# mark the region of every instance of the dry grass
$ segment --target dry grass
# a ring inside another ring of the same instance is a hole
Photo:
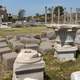
[[[37,27],[32,27],[20,28],[16,28],[4,29],[0,29],[0,36],[12,35],[21,34],[39,34],[43,31],[48,29],[44,26],[39,26]]]
[[[47,54],[43,56],[46,64],[45,67],[45,72],[47,76],[47,79],[45,80],[70,80],[70,76],[72,72],[76,71],[80,71],[80,57],[78,57],[76,61],[70,61],[62,63],[57,60],[57,59],[53,57],[53,54]]]

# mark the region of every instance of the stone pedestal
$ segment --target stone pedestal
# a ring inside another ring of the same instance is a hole
[[[77,72],[73,72],[71,75],[71,80],[80,80],[80,71],[75,71]]]
[[[55,29],[56,37],[56,42],[54,46],[55,50],[55,52],[54,56],[58,58],[60,61],[64,61],[75,60],[75,54],[77,50],[77,46],[75,44],[74,46],[74,41],[76,36],[76,32],[78,28],[79,30],[79,25],[65,24],[60,24],[59,26],[59,24],[55,26],[53,24],[54,31]]]
[[[76,35],[77,30],[80,29],[80,25],[74,24],[53,24],[49,25],[46,25],[49,27],[50,25],[50,28],[53,28],[55,30],[56,36],[54,47],[55,50],[54,57],[57,57],[60,61],[64,61],[75,60],[75,56],[77,49],[77,47],[74,43]]]
[[[43,72],[44,74],[44,64],[45,64],[43,60],[40,56],[40,52],[39,54],[37,51],[29,49],[22,49],[20,53],[16,59],[13,67],[13,80],[23,80],[27,78],[29,78],[37,80],[44,80],[44,79],[43,76],[44,78]]]
[[[55,52],[54,56],[57,57],[58,60],[62,61],[62,62],[71,60],[75,60],[75,56],[77,48],[76,46],[70,47],[72,46],[68,47],[55,47]]]

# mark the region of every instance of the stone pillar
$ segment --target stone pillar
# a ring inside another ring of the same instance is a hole
[[[70,8],[70,24],[72,24],[72,8]]]
[[[47,24],[47,7],[45,7],[45,24]]]
[[[51,22],[53,25],[53,6],[52,9],[52,13]]]
[[[58,8],[58,25],[60,22],[60,8]]]
[[[63,22],[65,25],[66,21],[66,8],[64,8],[64,20]]]
[[[75,20],[75,24],[77,24],[78,18],[78,11],[76,7],[76,11]]]

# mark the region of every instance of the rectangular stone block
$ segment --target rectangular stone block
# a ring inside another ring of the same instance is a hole
[[[16,52],[13,52],[9,53],[3,54],[3,62],[7,70],[12,70],[13,68],[13,64],[17,56],[17,53]]]

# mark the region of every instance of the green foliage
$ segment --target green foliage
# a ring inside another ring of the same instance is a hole
[[[25,14],[26,11],[23,9],[22,9],[18,12],[18,16],[19,20],[24,20]]]
[[[43,54],[43,58],[44,60],[46,65],[45,66],[45,70],[46,76],[45,77],[46,79],[44,80],[70,80],[70,76],[72,72],[76,71],[80,71],[80,56],[78,57],[76,61],[72,61],[62,62],[58,61],[57,59],[53,57],[53,54],[49,53],[44,55]]]
[[[41,15],[38,13],[36,13],[36,16],[39,17]]]
[[[51,14],[52,9],[50,8],[48,8],[49,13]]]
[[[12,73],[6,73],[6,76],[5,74],[2,80],[12,80]]]
[[[54,13],[57,17],[58,15],[58,9],[60,9],[60,16],[64,14],[64,8],[61,6],[56,6],[54,9]]]
[[[30,27],[20,28],[16,28],[4,29],[0,29],[0,36],[3,36],[4,37],[8,35],[14,35],[12,36],[19,34],[39,34],[43,31],[48,29],[43,25],[39,26],[33,27],[32,26]]]

